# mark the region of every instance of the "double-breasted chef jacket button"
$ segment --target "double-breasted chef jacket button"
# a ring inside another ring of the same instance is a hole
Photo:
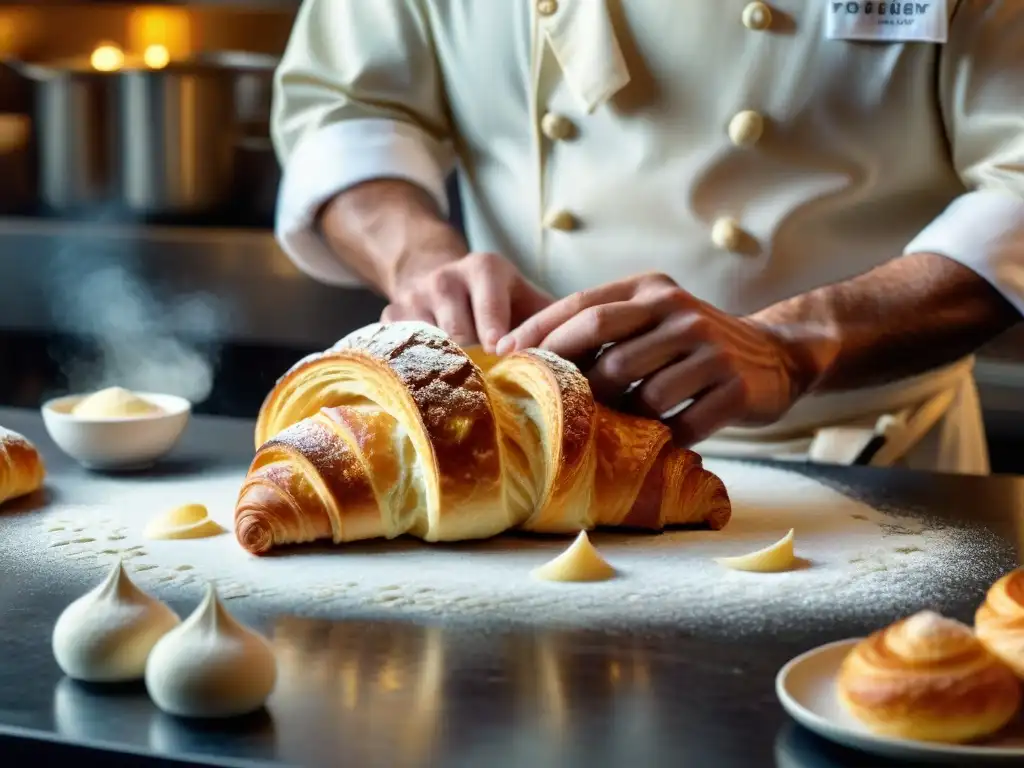
[[[543,222],[544,228],[555,230],[568,232],[574,230],[578,227],[578,222],[575,216],[567,210],[555,210],[548,213],[545,217]]]
[[[759,31],[765,30],[770,27],[772,20],[772,14],[770,9],[764,2],[756,1],[748,4],[744,9],[742,15],[742,23],[749,29]]]
[[[558,8],[558,4],[557,0],[538,0],[536,8],[539,14],[543,16],[550,16],[557,12]]]
[[[553,113],[548,113],[543,116],[541,123],[541,128],[544,135],[549,139],[556,141],[561,141],[569,139],[574,135],[575,127],[573,123],[567,118],[561,115]]]
[[[745,110],[736,114],[729,123],[728,132],[731,141],[737,146],[752,146],[760,140],[764,130],[764,117],[759,113],[752,110]]]
[[[734,219],[730,217],[722,217],[714,222],[711,233],[711,238],[714,245],[721,250],[732,251],[738,250],[742,242],[743,236],[743,232],[738,222]]]

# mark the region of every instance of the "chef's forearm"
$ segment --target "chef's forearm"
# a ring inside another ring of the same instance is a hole
[[[398,285],[418,273],[465,255],[468,249],[462,236],[442,216],[431,196],[414,184],[398,180],[375,180],[359,184],[341,193],[324,206],[319,217],[319,228],[325,240],[338,259],[391,299]]]
[[[804,367],[809,366],[816,380],[810,387],[817,391],[834,391],[879,384],[920,373],[959,360],[1020,320],[1021,316],[984,278],[957,262],[937,254],[917,253],[899,257],[863,275],[786,300],[755,314],[752,318],[772,325],[793,340],[795,353]]]

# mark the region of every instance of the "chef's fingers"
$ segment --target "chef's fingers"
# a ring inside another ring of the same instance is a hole
[[[479,342],[486,352],[493,353],[498,340],[511,329],[511,290],[509,282],[505,276],[490,270],[476,270],[469,273],[468,278],[469,299],[471,304],[476,333]]]
[[[630,279],[607,284],[575,293],[552,304],[529,318],[500,341],[498,347],[498,354],[506,354],[516,350],[539,346],[554,330],[585,310],[612,303],[627,302],[635,294],[635,281]]]
[[[715,348],[709,345],[700,347],[682,359],[671,364],[645,379],[628,397],[630,409],[650,418],[671,421],[682,404],[700,396],[728,379],[728,371],[722,355],[717,354]]]
[[[576,360],[583,358],[606,345],[632,338],[656,327],[659,318],[646,303],[623,301],[591,307],[570,318],[544,338],[539,346],[567,359]]]
[[[462,281],[441,293],[432,297],[433,301],[431,305],[437,321],[437,327],[449,335],[456,344],[460,344],[464,346],[477,343],[476,332],[476,326],[473,322],[473,310],[469,302],[469,292]]]
[[[741,418],[744,399],[744,384],[740,378],[732,378],[699,396],[678,415],[667,421],[673,432],[675,442],[684,447],[690,447],[706,439],[719,429]]]
[[[513,286],[512,293],[512,311],[511,324],[514,326],[526,320],[555,303],[556,300],[554,296],[539,288],[524,278],[520,277]]]
[[[430,309],[435,319],[435,325],[448,334],[457,344],[464,345],[476,344],[477,338],[465,277],[456,270],[441,269],[430,274],[419,288],[416,304]]]
[[[650,330],[635,337],[612,345],[603,351],[587,374],[593,392],[598,399],[608,401],[625,393],[628,387],[641,380],[651,376],[681,357],[694,351],[704,342],[689,331],[686,314],[669,318]]]

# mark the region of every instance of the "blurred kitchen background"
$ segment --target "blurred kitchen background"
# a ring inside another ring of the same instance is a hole
[[[116,384],[136,389],[157,389],[191,397],[198,412],[252,417],[275,379],[301,355],[326,347],[349,330],[377,319],[384,301],[361,287],[325,287],[300,274],[276,246],[271,229],[279,172],[268,136],[272,73],[286,41],[299,0],[213,0],[183,4],[99,2],[0,2],[0,404],[33,407],[52,395]],[[977,369],[996,471],[1024,472],[1024,327],[986,348]]]

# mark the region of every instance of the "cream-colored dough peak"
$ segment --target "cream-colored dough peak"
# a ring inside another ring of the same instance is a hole
[[[719,564],[735,570],[763,573],[780,572],[792,569],[796,563],[794,548],[794,532],[792,528],[783,538],[768,547],[740,556],[719,558],[714,559]]]
[[[571,546],[557,557],[532,572],[533,577],[540,580],[562,582],[587,582],[608,580],[616,576],[616,571],[601,555],[593,545],[585,531],[581,531]]]
[[[55,624],[52,637],[52,649],[57,662],[64,673],[72,678],[89,682],[122,682],[142,679],[149,653],[161,637],[180,623],[180,618],[167,605],[143,592],[132,581],[119,561],[103,583],[67,606]]]
[[[162,540],[203,538],[217,535],[227,532],[224,528],[210,517],[207,508],[200,504],[187,504],[171,510],[156,517],[149,522],[144,531],[144,536],[149,539]]]
[[[156,705],[165,712],[184,717],[226,717],[244,715],[262,707],[275,686],[277,673],[275,654],[270,645],[261,635],[237,621],[225,608],[211,584],[204,600],[184,622],[162,638],[153,649],[146,667],[145,678],[147,690]]]

